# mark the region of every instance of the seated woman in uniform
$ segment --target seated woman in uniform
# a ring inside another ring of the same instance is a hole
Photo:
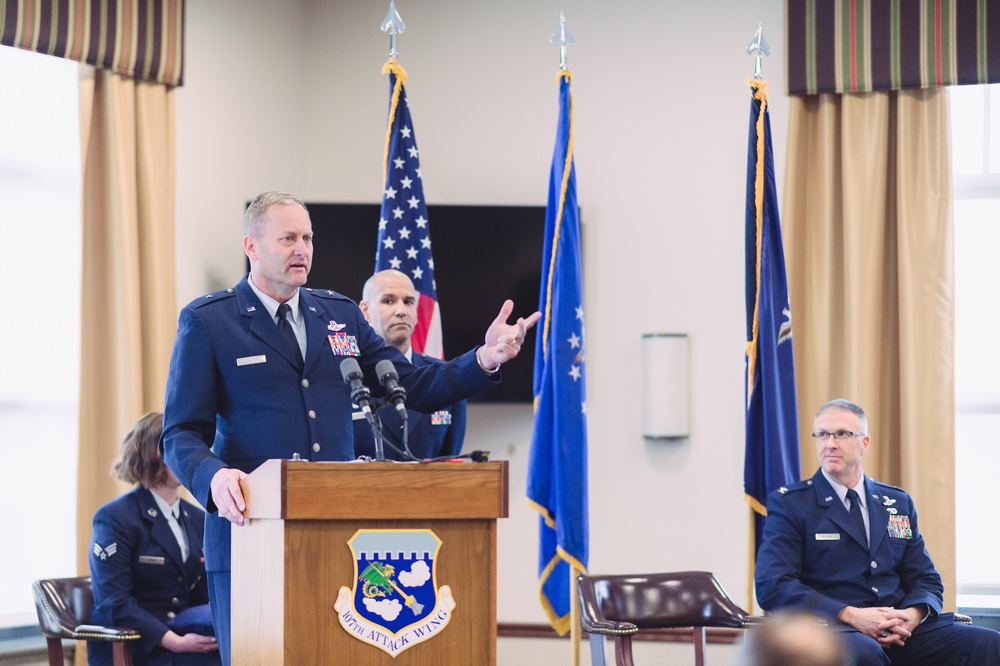
[[[162,413],[154,412],[142,416],[122,442],[120,459],[113,465],[113,473],[121,480],[139,485],[136,489],[102,506],[95,514],[88,558],[95,600],[90,622],[100,625],[131,628],[139,632],[142,638],[132,645],[134,665],[171,666],[217,665],[221,663],[210,617],[203,553],[204,511],[179,497],[179,481],[160,459],[158,441],[162,427]],[[88,643],[88,661],[91,666],[112,664],[111,644],[92,641]]]

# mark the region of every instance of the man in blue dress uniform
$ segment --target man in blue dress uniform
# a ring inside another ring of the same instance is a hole
[[[1000,666],[1000,632],[954,622],[953,613],[942,613],[943,585],[924,544],[912,498],[899,488],[865,477],[861,463],[871,444],[864,409],[842,398],[822,405],[814,419],[814,432],[820,468],[813,477],[778,489],[768,496],[766,521],[755,573],[757,598],[764,611],[792,609],[816,614],[831,622],[842,632],[857,665],[901,664],[935,666],[957,665]]]
[[[204,547],[214,625],[224,664],[230,663],[230,523],[242,527],[246,505],[239,482],[267,459],[299,457],[313,461],[340,461],[354,459],[351,391],[342,378],[340,364],[346,357],[355,357],[374,396],[383,394],[374,369],[379,360],[394,362],[411,407],[423,412],[436,412],[499,382],[499,365],[517,356],[527,331],[541,316],[537,312],[508,325],[513,303],[507,300],[485,334],[484,344],[446,363],[414,367],[370,327],[355,302],[333,291],[304,288],[313,255],[313,232],[308,212],[302,200],[283,192],[265,192],[253,199],[243,218],[243,248],[250,262],[250,273],[235,287],[197,299],[181,310],[167,381],[161,448],[164,460],[207,511]]]
[[[414,351],[411,346],[411,338],[416,320],[418,295],[410,278],[400,271],[389,269],[375,274],[366,281],[359,305],[367,320],[386,343],[398,349],[413,365],[420,367],[442,361]],[[462,400],[444,409],[427,414],[407,408],[407,444],[413,455],[419,458],[433,458],[441,456],[456,456],[461,452],[466,426],[466,402]],[[406,457],[396,450],[403,450],[403,421],[394,406],[386,405],[378,410],[384,440],[393,446],[385,447],[385,459],[401,460]],[[361,410],[356,405],[352,416],[354,420],[355,455],[375,457],[375,444],[371,429]]]

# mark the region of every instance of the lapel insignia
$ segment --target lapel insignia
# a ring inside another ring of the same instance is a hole
[[[359,529],[348,543],[354,558],[354,588],[342,586],[334,606],[341,625],[349,635],[376,647],[394,657],[410,647],[439,635],[448,625],[456,604],[449,585],[438,586],[436,567],[441,541],[433,531],[425,529],[409,530],[400,529],[386,530]]]
[[[833,498],[832,496],[828,496],[823,500],[826,502],[831,502]]]
[[[158,514],[157,510],[154,508],[150,508],[146,511],[151,517],[155,518]]]
[[[335,320],[331,320],[328,325],[328,329],[332,331],[340,331],[347,326],[344,324],[338,324]]]
[[[312,312],[316,312],[316,308],[312,306],[309,306],[308,309]]]
[[[251,306],[247,307],[247,312],[255,312],[256,310],[255,306]]]
[[[786,494],[788,491],[787,487],[783,486],[778,489],[778,492],[782,494]]]
[[[117,552],[117,543],[113,542],[105,548],[103,548],[95,542],[93,549],[94,554],[101,560],[103,561],[112,556]]]

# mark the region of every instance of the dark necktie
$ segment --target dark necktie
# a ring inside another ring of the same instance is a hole
[[[286,317],[292,312],[290,307],[287,303],[283,303],[278,306],[277,315],[278,319],[277,324],[279,329],[288,342],[295,357],[301,365],[302,360],[301,350],[292,325]]]
[[[184,511],[179,505],[176,509],[175,520],[180,529],[183,541],[178,542],[181,549],[183,559],[186,563],[188,555],[189,547],[187,537],[186,526],[184,516]]]
[[[848,489],[846,496],[850,502],[850,515],[859,528],[867,543],[867,536],[859,495],[854,489]]]

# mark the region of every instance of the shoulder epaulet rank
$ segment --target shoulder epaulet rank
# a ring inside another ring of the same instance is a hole
[[[207,294],[197,299],[190,304],[193,307],[198,308],[210,303],[228,299],[234,296],[235,291],[232,287],[227,289]]]
[[[902,492],[905,492],[900,487],[872,479],[870,479],[874,484],[881,487],[890,489]]]
[[[812,483],[810,478],[809,480],[802,480],[779,487],[777,490],[780,494],[786,494],[802,490],[811,487]]]
[[[314,296],[327,299],[348,301],[353,302],[351,299],[335,291],[327,289],[311,288],[306,288],[305,290]]]

